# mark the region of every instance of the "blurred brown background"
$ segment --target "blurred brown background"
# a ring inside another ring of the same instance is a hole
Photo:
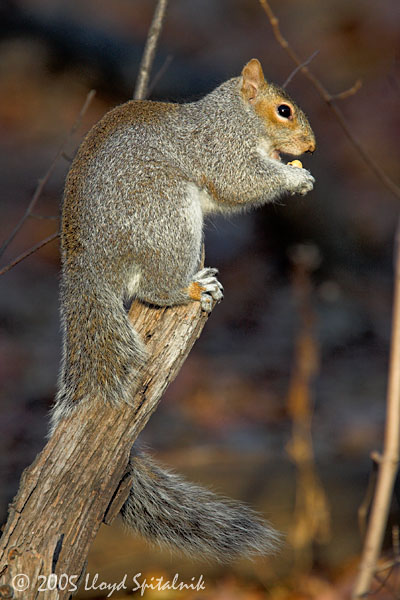
[[[272,560],[239,563],[230,567],[188,560],[153,549],[115,525],[102,530],[90,556],[88,570],[106,581],[119,581],[125,573],[179,574],[187,581],[203,572],[208,586],[201,598],[249,598],[272,597],[278,581],[295,576],[299,582],[311,572],[340,588],[360,551],[362,541],[357,522],[357,511],[365,493],[371,468],[370,451],[381,448],[391,320],[393,239],[398,215],[398,200],[376,178],[349,143],[325,103],[302,75],[297,74],[287,89],[307,113],[317,136],[317,152],[303,161],[317,179],[315,190],[304,198],[289,198],[281,203],[230,219],[213,218],[206,227],[206,263],[219,268],[226,299],[215,309],[202,336],[141,437],[159,459],[195,480],[252,505],[272,520],[274,526],[290,535],[280,555]],[[0,240],[4,240],[25,210],[39,178],[43,176],[76,117],[88,91],[94,87],[98,92],[67,152],[71,157],[84,133],[111,107],[132,96],[137,70],[155,3],[148,0],[2,0],[0,7]],[[304,60],[319,49],[310,67],[333,95],[351,87],[359,77],[364,82],[360,92],[339,103],[354,134],[393,180],[399,182],[400,79],[399,60],[400,6],[397,0],[378,2],[371,0],[282,0],[273,4],[285,35]],[[44,444],[47,412],[54,397],[60,351],[57,293],[59,264],[58,245],[54,241],[1,278],[0,312],[1,330],[0,516],[4,519],[21,473]],[[251,57],[260,58],[267,78],[281,84],[295,67],[275,40],[269,23],[257,0],[171,0],[153,70],[154,76],[168,59],[169,65],[153,89],[152,99],[189,100],[202,96],[228,77],[236,76]],[[295,563],[290,541],[295,519],[296,469],[287,451],[292,425],[286,401],[296,360],[295,345],[301,326],[293,283],[290,252],[297,244],[307,244],[319,252],[319,267],[311,274],[312,292],[310,307],[315,315],[313,342],[320,364],[310,392],[314,403],[312,427],[316,471],[325,489],[331,513],[331,536],[315,542],[306,538],[307,560]],[[3,257],[3,264],[57,229],[55,219],[30,219]],[[57,216],[68,162],[60,160],[35,212],[43,216]],[[398,506],[393,504],[392,519],[398,521]],[[102,598],[100,590],[89,594]],[[154,593],[157,598],[175,597]]]

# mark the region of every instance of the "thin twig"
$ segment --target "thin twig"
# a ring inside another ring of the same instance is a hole
[[[344,91],[334,95],[332,95],[332,99],[335,100],[341,100],[346,99],[351,96],[356,94],[362,86],[362,81],[361,79],[357,79],[355,83],[348,89]]]
[[[314,76],[292,48],[282,34],[279,27],[279,21],[272,10],[268,0],[259,0],[261,6],[267,15],[273,30],[275,37],[280,45],[288,54],[295,63],[300,67],[300,71],[308,78],[328,105],[339,122],[345,134],[355,148],[358,154],[362,157],[364,161],[381,181],[396,197],[400,199],[400,187],[395,184],[378,165],[369,153],[354,136],[349,128],[342,112],[334,103],[335,97],[331,95],[319,80]]]
[[[383,563],[376,569],[376,573],[379,573],[387,571],[388,569],[392,569],[397,567],[399,563],[398,559],[394,558],[395,559],[390,559],[390,560]]]
[[[382,458],[379,464],[377,484],[371,511],[371,515],[365,540],[359,574],[353,594],[354,599],[363,597],[370,589],[371,583],[376,572],[378,558],[381,550],[384,533],[388,517],[390,503],[393,493],[395,479],[398,468],[400,444],[400,248],[397,242],[400,235],[400,218],[399,220],[396,237],[397,254],[396,258],[392,332],[387,399],[387,411]]]
[[[287,451],[296,468],[296,486],[294,516],[294,521],[288,538],[293,547],[296,572],[308,570],[312,567],[314,556],[314,545],[320,543],[326,543],[330,534],[330,510],[327,498],[317,473],[315,462],[312,435],[312,420],[314,407],[313,396],[313,388],[319,369],[319,350],[315,327],[316,317],[312,299],[313,290],[311,273],[320,265],[320,253],[314,245],[298,245],[290,251],[289,255],[293,265],[293,293],[296,299],[300,322],[300,328],[296,342],[295,363],[290,382],[287,405],[288,413],[292,422],[292,435],[287,447]]]
[[[396,558],[397,563],[400,556],[399,535],[399,525],[395,524],[392,528],[392,542],[393,552]]]
[[[0,248],[0,257],[2,256],[9,245],[15,237],[31,214],[41,195],[45,186],[50,178],[60,157],[63,155],[64,149],[70,139],[75,133],[79,127],[82,119],[94,97],[95,93],[95,90],[91,90],[87,95],[84,103],[73,125],[64,140],[54,158],[43,178],[39,179],[38,184],[29,204],[24,214],[20,220],[16,225],[7,239]]]
[[[39,242],[35,245],[21,254],[16,258],[12,262],[0,269],[0,276],[7,272],[16,265],[35,252],[55,239],[59,236],[59,232],[56,232]]]
[[[137,100],[142,100],[146,98],[150,72],[154,58],[158,40],[162,27],[168,1],[169,0],[158,0],[151,25],[148,34],[139,70],[139,72],[133,98]]]
[[[295,68],[291,73],[283,84],[282,87],[284,89],[287,87],[290,82],[298,72],[299,71],[304,67],[311,63],[312,60],[318,55],[320,51],[316,50],[311,54],[309,58]]]
[[[372,470],[370,474],[366,492],[363,500],[359,507],[358,512],[358,523],[360,532],[362,537],[364,537],[367,527],[367,519],[371,505],[374,494],[376,483],[378,467],[380,461],[373,458],[372,465]]]
[[[173,57],[170,53],[166,58],[163,64],[156,74],[155,75],[153,79],[149,84],[147,92],[146,97],[149,97],[159,81],[163,76],[169,67],[173,59]]]
[[[72,163],[73,159],[73,158],[69,156],[66,152],[62,152],[62,155],[61,155],[63,159],[65,159],[68,163]]]
[[[32,219],[39,220],[58,220],[60,216],[56,215],[42,215],[34,213],[31,213],[30,216]]]
[[[377,575],[374,576],[380,585],[379,586],[375,591],[374,589],[374,594],[378,594],[382,589],[385,589],[394,600],[398,600],[398,596],[396,592],[390,584],[389,586],[388,580],[390,576],[392,573],[390,570],[389,572],[384,579]]]

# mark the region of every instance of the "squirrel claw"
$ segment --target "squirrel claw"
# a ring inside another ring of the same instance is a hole
[[[211,311],[215,302],[220,302],[223,298],[223,287],[216,277],[218,270],[214,268],[204,268],[196,274],[194,280],[201,287],[200,302],[202,310],[208,313]]]

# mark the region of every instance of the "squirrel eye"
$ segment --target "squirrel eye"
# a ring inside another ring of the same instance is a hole
[[[287,119],[291,117],[292,114],[291,107],[285,104],[282,104],[278,106],[277,111],[280,116]]]

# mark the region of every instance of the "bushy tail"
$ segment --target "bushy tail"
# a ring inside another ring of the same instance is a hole
[[[220,498],[210,491],[185,481],[183,478],[156,464],[147,454],[138,453],[131,456],[131,471],[133,483],[129,496],[121,511],[125,523],[153,542],[167,545],[191,555],[208,555],[221,562],[227,562],[241,556],[251,557],[256,554],[269,554],[278,548],[280,536],[269,525],[261,520],[257,514],[247,507],[230,499]]]
[[[67,416],[77,405],[81,401],[95,397],[102,398],[106,401],[117,405],[122,402],[128,402],[132,393],[132,386],[140,368],[144,363],[146,354],[142,340],[131,325],[123,305],[123,299],[119,298],[111,286],[100,286],[69,274],[68,280],[61,281],[61,319],[64,332],[63,355],[59,379],[58,391],[52,413],[52,431],[60,418]]]

